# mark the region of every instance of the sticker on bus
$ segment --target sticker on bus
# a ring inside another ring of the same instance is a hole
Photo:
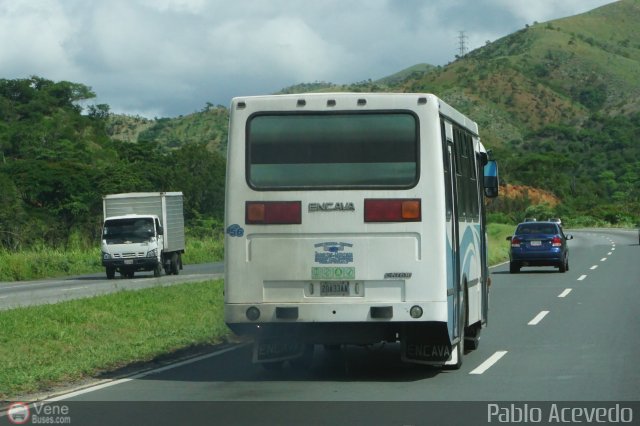
[[[311,280],[347,279],[355,279],[355,267],[311,267]]]

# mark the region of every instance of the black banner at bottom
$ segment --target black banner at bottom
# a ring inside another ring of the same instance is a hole
[[[0,415],[0,425],[24,424],[107,425],[198,425],[261,426],[343,425],[354,426],[363,425],[400,426],[447,425],[554,424],[640,424],[640,402],[507,402],[270,402],[89,402],[61,401],[48,403],[13,402]]]

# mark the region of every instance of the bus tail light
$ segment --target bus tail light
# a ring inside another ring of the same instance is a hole
[[[246,201],[245,218],[245,224],[301,224],[301,201],[273,202],[260,202]]]
[[[421,199],[365,199],[364,208],[364,218],[365,222],[417,222],[421,221]]]

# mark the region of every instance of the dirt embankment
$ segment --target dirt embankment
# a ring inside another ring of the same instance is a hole
[[[560,203],[560,199],[551,192],[536,188],[524,185],[514,185],[508,184],[500,187],[500,195],[510,199],[524,199],[526,198],[530,200],[532,204],[541,204],[546,203],[553,207]]]

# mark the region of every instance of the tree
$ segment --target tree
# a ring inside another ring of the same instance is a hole
[[[170,156],[170,162],[173,166],[169,186],[171,190],[182,191],[185,196],[185,214],[187,219],[206,217],[211,217],[222,220],[224,215],[224,202],[225,172],[226,168],[225,160],[219,153],[208,150],[205,143],[189,143],[172,152]]]
[[[25,220],[25,216],[24,207],[18,191],[15,185],[9,176],[4,173],[0,173],[0,246],[15,250],[20,248],[23,238],[20,231],[21,225]]]
[[[95,118],[103,120],[108,118],[110,109],[109,105],[105,104],[99,104],[97,105],[89,105],[88,109],[88,113],[89,117]]]

